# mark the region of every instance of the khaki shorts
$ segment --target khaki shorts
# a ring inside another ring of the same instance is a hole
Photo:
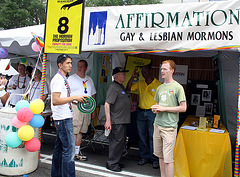
[[[77,107],[77,104],[72,103],[74,104],[72,104],[73,114],[73,122],[74,134],[83,133],[87,133],[89,125],[90,125],[91,121],[91,114],[84,114],[79,111]]]
[[[173,155],[176,138],[177,132],[177,128],[167,128],[161,127],[154,125],[153,143],[154,149],[154,155],[158,157],[163,159],[165,163],[170,163],[174,162],[173,159]]]

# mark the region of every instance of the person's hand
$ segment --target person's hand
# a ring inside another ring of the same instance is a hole
[[[106,121],[105,126],[104,125],[105,129],[111,129],[112,128],[111,121]]]
[[[133,78],[137,77],[139,73],[138,72],[138,68],[135,68],[132,75]]]
[[[164,107],[157,104],[155,106],[154,104],[151,108],[153,113],[155,113],[155,114],[159,112],[164,112],[165,110],[165,108]]]
[[[12,89],[16,89],[16,85],[14,83],[12,86]]]
[[[74,100],[76,100],[82,103],[84,103],[88,101],[84,98],[88,98],[88,96],[80,95],[76,95],[78,96],[75,96]]]
[[[71,6],[69,5],[71,4],[68,4],[64,5],[60,8],[65,10],[67,8],[68,11]]]

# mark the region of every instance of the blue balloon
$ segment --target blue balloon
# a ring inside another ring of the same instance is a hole
[[[15,106],[15,110],[18,111],[20,108],[24,107],[28,107],[29,108],[30,103],[28,101],[24,100],[21,100],[17,102]]]
[[[18,137],[18,133],[16,132],[12,132],[8,134],[7,134],[5,138],[6,145],[12,148],[15,148],[19,146],[22,142],[22,140]]]
[[[30,122],[29,120],[29,123],[32,127],[37,128],[39,128],[43,126],[45,121],[43,117],[41,115],[37,114],[33,114],[33,116],[31,120]]]

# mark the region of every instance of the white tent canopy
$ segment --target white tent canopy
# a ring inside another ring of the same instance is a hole
[[[10,76],[18,74],[18,73],[10,64],[10,59],[1,59],[0,62],[0,72],[2,75],[6,75]],[[8,67],[10,68],[6,69],[8,65],[10,66]]]

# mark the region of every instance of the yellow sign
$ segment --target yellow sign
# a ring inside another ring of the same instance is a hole
[[[69,0],[48,0],[47,11],[47,15],[45,29],[45,40],[44,53],[58,53],[75,54],[79,54],[81,49],[82,27],[82,23],[84,8],[84,0],[75,0],[77,1]]]
[[[101,73],[100,78],[100,83],[107,83],[109,71],[110,69],[110,57],[109,55],[105,55],[105,53],[102,57]]]
[[[132,76],[132,74],[135,68],[136,70],[137,68],[137,72],[139,73],[137,77],[134,78],[133,83],[133,84],[141,80],[145,80],[144,79],[141,73],[142,66],[143,66],[147,65],[151,63],[151,59],[137,58],[139,57],[128,56],[126,65],[125,69],[130,71],[126,73],[126,80],[123,84],[126,88],[127,83]]]

